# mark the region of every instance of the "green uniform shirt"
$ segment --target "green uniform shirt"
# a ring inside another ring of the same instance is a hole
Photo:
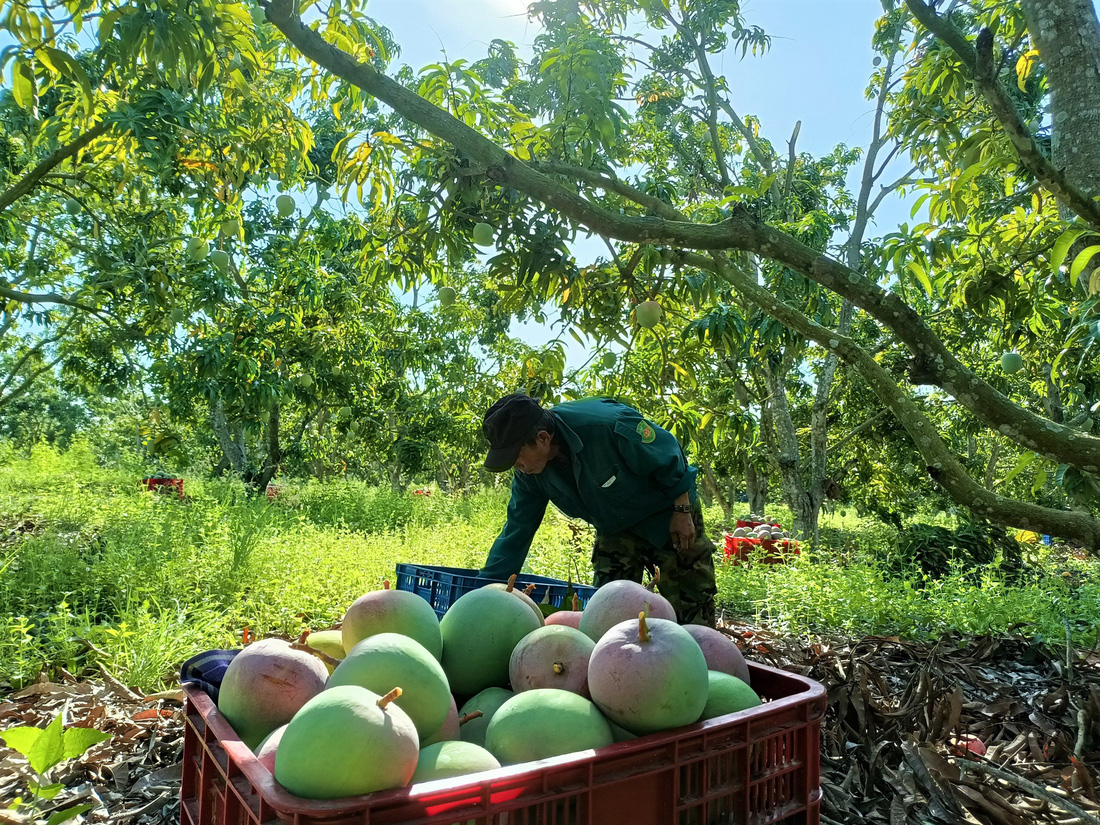
[[[571,464],[567,466],[552,460],[540,474],[514,473],[506,524],[491,549],[481,575],[499,580],[520,572],[549,501],[567,516],[583,519],[605,534],[629,531],[659,548],[668,543],[673,501],[687,491],[694,502],[696,470],[688,464],[678,440],[667,431],[645,420],[638,411],[610,399],[586,399],[561,404],[551,409],[558,425],[555,441],[570,451]]]

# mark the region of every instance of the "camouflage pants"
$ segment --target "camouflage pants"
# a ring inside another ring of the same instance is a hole
[[[661,571],[657,591],[671,603],[681,624],[692,623],[713,626],[715,622],[715,596],[717,592],[714,565],[715,545],[705,534],[700,505],[694,504],[692,514],[696,535],[689,561],[685,561],[672,546],[670,537],[662,547],[656,547],[649,542],[628,532],[612,534],[597,534],[593,549],[594,585],[598,587],[614,580],[628,579],[641,583],[645,572]]]

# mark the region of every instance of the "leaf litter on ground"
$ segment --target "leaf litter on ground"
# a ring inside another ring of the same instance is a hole
[[[828,708],[822,727],[822,822],[826,825],[920,825],[926,823],[998,825],[1100,825],[1100,655],[1093,651],[1057,651],[1021,635],[973,636],[952,633],[930,642],[884,637],[788,637],[767,628],[725,620],[719,626],[751,660],[787,669],[820,681],[828,690]],[[66,788],[38,812],[40,816],[78,804],[91,805],[83,821],[147,825],[176,823],[183,742],[182,694],[174,689],[144,697],[109,676],[81,681],[62,671],[57,681],[42,680],[0,699],[0,729],[26,725],[44,727],[61,712],[65,726],[93,727],[113,735],[61,769],[55,779]],[[25,791],[33,776],[27,761],[14,751],[0,747],[0,806],[6,807]]]
[[[823,683],[828,692],[828,708],[822,727],[823,823],[903,825],[925,823],[1015,825],[1038,822],[1100,825],[1100,803],[1097,792],[1100,763],[1100,658],[1095,651],[1052,649],[1022,635],[975,636],[950,633],[928,643],[877,636],[859,638],[791,638],[748,624],[724,621],[721,629],[741,646],[747,658],[794,671]]]

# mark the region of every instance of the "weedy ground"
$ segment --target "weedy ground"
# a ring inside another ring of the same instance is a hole
[[[478,568],[504,521],[508,489],[488,489],[464,496],[403,494],[353,481],[287,483],[276,501],[249,496],[239,483],[186,476],[184,502],[140,490],[136,467],[101,467],[88,448],[78,445],[63,454],[41,447],[26,457],[4,454],[0,476],[0,693],[61,667],[78,676],[105,669],[134,687],[152,690],[171,682],[182,659],[207,648],[239,646],[243,631],[292,635],[339,621],[351,600],[392,578],[398,562]],[[1018,630],[1052,645],[1094,646],[1100,621],[1100,565],[1057,548],[1034,548],[1024,577],[1009,577],[995,564],[981,570],[959,568],[932,580],[898,558],[893,528],[836,514],[825,517],[822,547],[806,548],[786,565],[718,565],[719,604],[727,620],[743,619],[788,635],[829,632],[927,638],[949,631],[976,633]],[[588,583],[592,529],[566,519],[550,508],[528,559],[528,572]],[[720,547],[722,530],[732,527],[717,508],[706,512],[708,530]],[[789,515],[778,505],[768,512],[784,523]]]

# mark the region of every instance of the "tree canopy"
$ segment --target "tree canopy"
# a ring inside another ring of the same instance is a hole
[[[812,534],[827,500],[847,496],[880,513],[904,514],[913,487],[1001,523],[1100,544],[1099,359],[1100,150],[1094,144],[1094,89],[1072,69],[1100,56],[1096,13],[1068,0],[958,3],[945,12],[918,0],[884,1],[867,88],[875,113],[866,143],[814,156],[738,108],[736,83],[713,68],[728,49],[748,57],[769,49],[769,38],[735,0],[540,0],[529,7],[541,30],[529,53],[494,39],[482,59],[402,67],[392,34],[360,2],[115,5],[76,0],[61,7],[8,3],[4,12],[15,41],[3,54],[14,81],[4,100],[3,240],[8,362],[24,371],[45,356],[106,384],[140,374],[180,419],[205,420],[229,466],[264,481],[294,454],[332,458],[351,444],[408,474],[475,461],[479,412],[496,392],[523,388],[550,401],[598,392],[631,399],[686,442],[716,495],[729,477],[776,478],[803,534]],[[619,354],[566,374],[560,347],[536,352],[507,338],[509,319],[527,315],[552,322],[596,351],[609,344]],[[877,239],[870,222],[884,199],[899,191],[915,198],[912,221]],[[634,310],[648,300],[661,304],[659,321]],[[424,309],[445,286],[447,304]]]

